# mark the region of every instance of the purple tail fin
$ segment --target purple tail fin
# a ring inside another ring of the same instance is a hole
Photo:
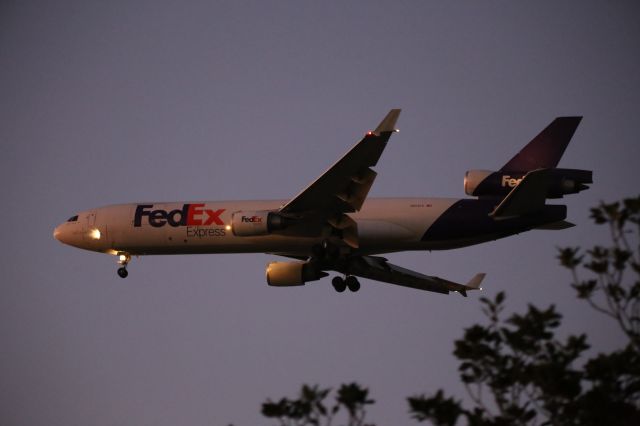
[[[525,172],[537,169],[546,168],[555,168],[563,154],[578,126],[583,117],[558,117],[533,139],[516,155],[499,170],[503,171],[514,172]]]

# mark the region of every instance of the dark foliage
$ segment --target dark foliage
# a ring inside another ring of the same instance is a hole
[[[640,232],[640,197],[609,204],[604,203],[590,211],[595,224],[608,226],[611,234],[611,245],[607,247],[597,245],[585,252],[578,248],[560,248],[558,257],[561,264],[573,273],[573,286],[579,298],[586,300],[593,309],[615,320],[629,340],[624,347],[610,353],[602,353],[585,360],[584,353],[589,347],[585,335],[572,335],[561,341],[555,334],[563,318],[552,305],[544,310],[530,305],[525,313],[503,317],[505,295],[499,292],[494,300],[480,299],[489,324],[473,326],[465,330],[463,338],[456,341],[454,355],[460,360],[459,373],[472,402],[472,408],[464,407],[460,401],[445,397],[441,389],[432,396],[422,395],[408,399],[410,412],[414,419],[438,425],[454,425],[462,418],[469,425],[640,425],[640,249],[638,245]],[[580,277],[578,272],[587,273],[586,280]]]
[[[331,390],[327,389],[321,389],[317,386],[303,385],[297,399],[282,398],[277,402],[268,401],[262,404],[262,414],[268,418],[278,419],[281,426],[324,425],[331,425],[334,418],[343,408],[348,418],[347,426],[374,426],[365,424],[366,406],[376,402],[369,398],[368,390],[355,383],[341,385],[337,392],[334,404],[330,407],[326,405],[325,401]]]

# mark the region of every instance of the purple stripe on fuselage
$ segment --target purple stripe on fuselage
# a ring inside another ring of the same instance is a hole
[[[497,199],[465,199],[457,201],[438,218],[427,230],[421,239],[425,241],[470,240],[483,240],[500,238],[526,231],[543,225],[564,220],[566,216],[566,205],[545,205],[543,209],[535,213],[510,219],[504,219],[496,220],[489,216],[495,207],[502,200]]]

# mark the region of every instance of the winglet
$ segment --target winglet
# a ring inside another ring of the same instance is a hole
[[[380,123],[376,128],[373,133],[377,135],[386,132],[394,132],[399,131],[395,127],[397,121],[401,111],[401,109],[392,109]]]
[[[477,290],[481,290],[481,289],[480,285],[486,275],[486,273],[478,273],[465,285],[470,289]]]
[[[486,275],[485,273],[478,273],[462,288],[456,291],[460,293],[462,296],[467,297],[467,291],[472,290],[483,290],[480,286],[481,282],[482,282]]]

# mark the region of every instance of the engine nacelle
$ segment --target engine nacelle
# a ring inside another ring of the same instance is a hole
[[[470,170],[465,173],[464,182],[464,190],[467,195],[475,195],[477,187],[489,177],[493,174],[498,173],[493,171],[483,170]]]
[[[466,172],[464,180],[464,187],[466,195],[479,196],[497,196],[504,197],[515,187],[520,183],[526,174],[526,172],[505,172],[481,170],[471,170]],[[587,185],[592,183],[592,171],[573,169],[548,169],[550,182],[547,194],[547,198],[561,198],[565,195],[570,194],[574,194],[589,188]]]
[[[233,213],[231,221],[232,231],[235,236],[257,236],[268,235],[274,231],[284,229],[287,221],[283,216],[271,211],[239,211]]]
[[[310,281],[318,280],[328,275],[328,274],[317,269],[308,262],[272,262],[267,265],[266,272],[267,283],[271,286],[301,286]]]

